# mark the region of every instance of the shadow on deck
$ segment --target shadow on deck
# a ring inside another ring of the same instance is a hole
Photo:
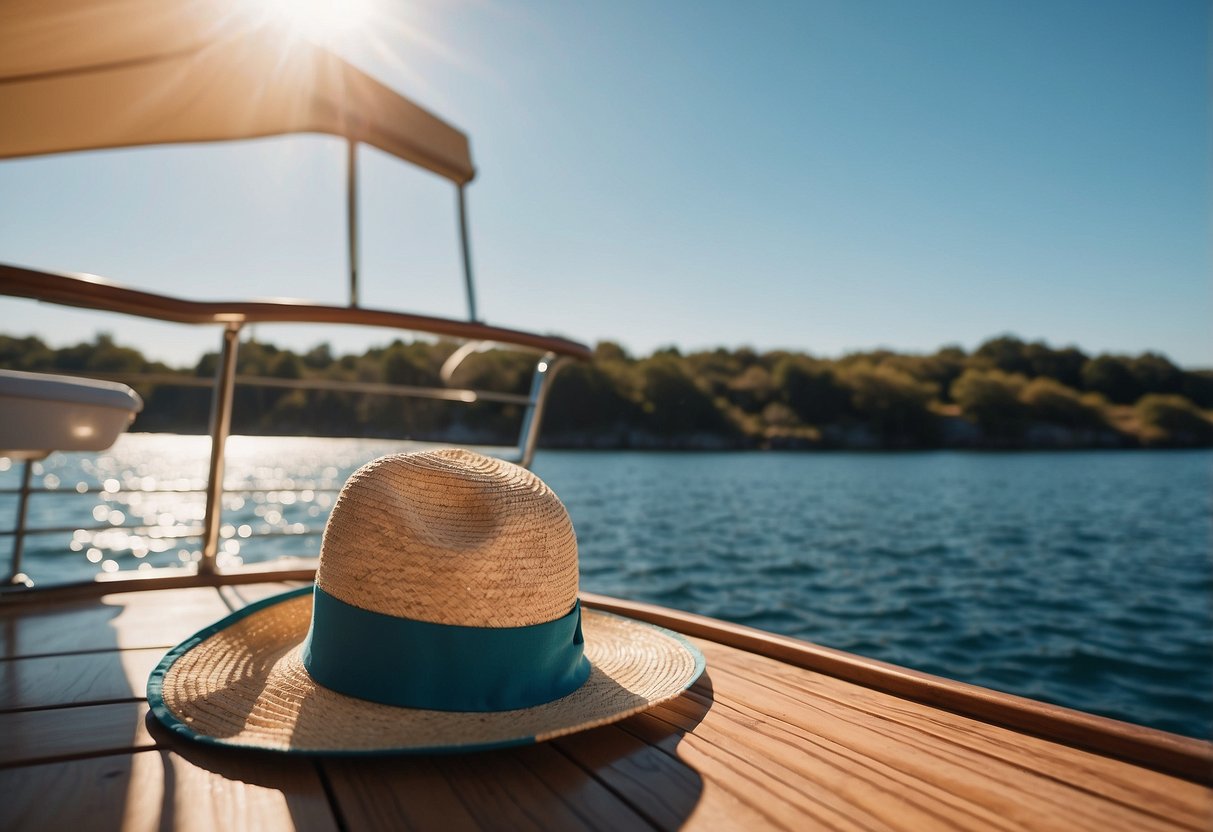
[[[538,745],[471,754],[350,758],[303,757],[202,746],[173,736],[148,713],[144,693],[147,676],[168,647],[234,609],[288,587],[273,585],[128,594],[95,601],[0,610],[0,734],[6,738],[0,753],[0,828],[176,828],[182,826],[323,829],[643,828],[678,829],[684,825],[702,796],[704,780],[678,753],[679,744],[703,719],[715,701],[708,674],[678,700],[613,724]]]

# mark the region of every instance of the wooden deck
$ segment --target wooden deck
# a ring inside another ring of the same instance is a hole
[[[1213,828],[1213,791],[1197,782],[1210,774],[1209,745],[991,694],[780,638],[654,608],[632,608],[691,634],[707,658],[707,674],[674,702],[612,725],[538,746],[470,755],[352,760],[291,758],[202,748],[169,737],[146,721],[146,676],[168,647],[232,610],[286,587],[281,583],[123,593],[94,600],[0,606],[0,829],[590,829],[994,829],[1205,830]],[[1102,755],[1043,737],[1060,735],[1069,743],[1105,723],[1112,740],[1098,742]],[[621,603],[589,596],[586,602],[619,609]],[[1151,769],[1115,757],[1149,758]]]

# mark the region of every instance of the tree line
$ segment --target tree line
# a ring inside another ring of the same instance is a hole
[[[1090,356],[1075,347],[1058,348],[1005,335],[990,339],[971,352],[952,345],[924,355],[875,350],[828,359],[797,352],[723,348],[684,354],[673,347],[634,357],[616,343],[598,343],[592,361],[566,366],[553,383],[540,443],[548,447],[679,448],[1193,447],[1213,445],[1213,372],[1183,370],[1159,353]],[[236,388],[232,430],[238,433],[443,439],[467,443],[513,443],[523,411],[518,404],[478,401],[472,404],[337,390],[241,385]],[[377,383],[441,388],[440,368],[458,345],[447,341],[395,341],[360,354],[336,355],[326,343],[300,354],[255,340],[240,344],[237,373],[270,379]],[[55,350],[37,338],[0,336],[0,368],[128,378],[149,373],[186,380],[214,378],[218,354],[205,354],[193,368],[172,368],[100,334],[94,340]],[[209,416],[209,388],[130,381],[147,402],[132,430],[205,432]],[[534,356],[492,349],[469,357],[452,377],[451,386],[525,394],[529,389]]]

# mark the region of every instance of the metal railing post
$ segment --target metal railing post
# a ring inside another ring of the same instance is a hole
[[[241,323],[231,322],[225,326],[219,366],[216,375],[210,423],[212,441],[206,490],[206,504],[204,521],[202,558],[198,565],[199,574],[208,575],[217,573],[216,559],[218,551],[222,511],[224,467],[226,441],[229,435],[238,347]]]
[[[11,585],[30,585],[30,581],[21,575],[21,566],[26,530],[31,477],[34,460],[26,458],[23,464],[22,480],[20,489],[12,555],[9,574],[5,583]]]
[[[358,232],[358,187],[357,158],[358,146],[356,141],[350,139],[347,143],[347,218],[348,258],[350,289],[350,307],[359,307],[358,273],[359,269]]]
[[[477,312],[474,288],[466,205],[464,185],[457,185],[458,203],[458,214],[462,256],[467,297],[469,321],[477,321]]]
[[[519,448],[520,454],[520,463],[524,468],[529,468],[533,460],[548,393],[553,379],[565,360],[550,352],[540,358],[533,376],[529,403],[526,410],[520,432]]]

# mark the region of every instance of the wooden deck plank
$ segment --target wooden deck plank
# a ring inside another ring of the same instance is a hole
[[[26,657],[74,652],[157,647],[167,649],[231,611],[213,587],[112,594],[96,600],[58,603],[41,606],[21,602],[0,606],[0,658]]]
[[[515,760],[531,773],[530,782],[549,791],[568,807],[584,828],[610,832],[621,829],[641,830],[652,827],[649,821],[617,793],[609,789],[593,773],[577,765],[551,745],[545,743],[531,747],[518,749],[514,754]],[[487,770],[469,772],[470,776],[481,778],[489,774]]]
[[[844,807],[835,806],[861,825],[882,828],[933,828],[1017,830],[1040,828],[1041,812],[1033,810],[1027,823],[1002,813],[997,808],[1016,810],[1018,804],[1007,800],[1000,808],[970,799],[967,791],[950,789],[916,775],[914,762],[907,763],[898,752],[892,760],[869,758],[849,747],[812,734],[795,734],[775,720],[739,713],[721,702],[715,722],[695,735],[711,746],[738,757],[753,759],[765,777],[776,780],[799,794],[816,795],[821,802],[843,801]],[[908,758],[920,756],[915,748],[899,749]],[[983,774],[971,773],[969,785]]]
[[[1199,785],[1113,759],[901,699],[835,679],[767,661],[759,661],[739,650],[707,646],[715,661],[759,688],[730,701],[766,711],[780,692],[849,723],[879,721],[873,724],[884,736],[918,744],[945,759],[962,761],[969,767],[984,769],[991,777],[1000,771],[1004,777],[1021,778],[1027,773],[1040,780],[1036,787],[1056,795],[1051,781],[1130,807],[1149,804],[1170,815],[1194,819],[1213,816],[1213,792]],[[1063,804],[1071,805],[1069,793],[1060,798]]]
[[[479,828],[475,818],[450,781],[433,764],[431,758],[420,757],[377,760],[332,760],[320,762],[321,768],[329,782],[338,812],[346,828],[362,830],[395,829],[445,829],[455,832]]]
[[[965,715],[976,720],[1079,747],[1202,784],[1213,785],[1213,743],[1185,737],[959,682],[773,633],[645,603],[632,602],[582,592],[584,605],[643,620],[695,637],[736,648],[754,655],[774,659],[795,668],[812,671],[914,702]]]
[[[697,805],[703,790],[703,781],[697,772],[683,761],[641,740],[618,725],[609,725],[552,741],[552,745],[618,795],[655,827],[664,830],[679,830]]]
[[[165,652],[163,648],[150,648],[12,659],[0,663],[0,711],[42,708],[144,699],[148,677]]]
[[[1082,775],[1082,767],[1093,754],[971,721],[967,732],[988,735],[1007,745],[1028,741],[1035,759],[1053,758],[1055,771],[1065,771],[1066,762],[1072,764],[1065,779],[1039,773],[1026,759],[1018,765],[972,751],[967,743],[942,741],[930,732],[889,721],[879,709],[851,709],[818,697],[796,696],[753,680],[769,662],[731,649],[703,645],[712,655],[708,663],[716,672],[719,719],[710,727],[722,730],[721,743],[733,747],[750,747],[774,758],[784,757],[783,748],[796,746],[820,756],[823,763],[842,765],[850,777],[878,777],[880,783],[913,803],[950,817],[957,810],[972,814],[987,826],[993,819],[1013,821],[1022,828],[1039,828],[1051,818],[1064,818],[1068,827],[1097,829],[1203,828],[1212,806],[1208,789],[1169,777],[1164,799],[1142,791],[1125,800],[1114,800],[1092,789],[1100,786]],[[1103,758],[1104,766],[1128,768],[1125,764]],[[822,774],[828,769],[818,766],[813,775]],[[698,731],[707,738],[713,731]],[[925,713],[936,710],[920,705]]]
[[[186,832],[237,829],[275,830],[297,829],[327,832],[338,828],[313,765],[307,760],[275,760],[272,766],[254,755],[197,755],[202,766],[168,750],[148,751],[0,770],[0,829],[120,829],[138,832],[172,829]]]
[[[156,743],[148,732],[145,719],[149,707],[143,702],[131,702],[8,713],[0,713],[0,735],[4,740],[0,745],[0,766],[22,765],[86,756],[95,756],[152,748]]]
[[[650,828],[644,817],[548,744],[465,755],[385,759],[326,760],[322,764],[346,828],[364,830],[431,829],[454,830],[472,829],[549,830],[609,830]]]
[[[146,729],[144,693],[148,674],[169,645],[236,609],[292,587],[281,583],[112,595],[98,601],[0,608],[0,683],[0,794],[21,796],[0,804],[0,828],[113,827],[251,828],[458,829],[724,829],[751,828],[875,830],[888,828],[1161,830],[1213,828],[1213,791],[1196,783],[1072,747],[703,638],[694,639],[708,658],[708,674],[681,697],[619,723],[538,746],[459,756],[311,760],[196,746]]]
[[[143,699],[149,672],[169,648],[200,629],[253,601],[291,589],[293,584],[280,582],[216,589],[211,587],[119,594],[88,602],[72,602],[31,609],[22,604],[0,610],[0,632],[8,635],[3,641],[13,655],[0,661],[0,712]]]
[[[682,721],[668,706],[630,719],[624,726],[643,740],[674,753],[701,774],[705,784],[702,804],[695,814],[732,819],[741,828],[859,830],[899,828],[927,828],[947,827],[935,817],[870,787],[870,783],[835,772],[817,770],[812,756],[801,754],[795,768],[768,758],[769,749],[729,744],[716,709],[673,747],[661,738]]]

